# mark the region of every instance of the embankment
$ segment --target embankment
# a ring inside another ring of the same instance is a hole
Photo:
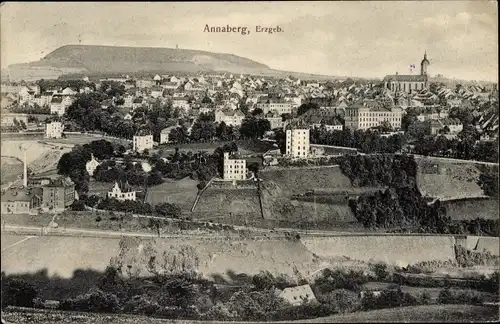
[[[456,244],[461,246],[465,248],[470,251],[477,252],[488,252],[499,257],[500,253],[500,247],[499,243],[500,239],[497,237],[475,236],[467,236],[465,237],[456,237]]]
[[[499,203],[498,199],[494,199],[485,197],[479,197],[475,198],[455,199],[453,200],[443,201],[442,204],[446,209],[446,214],[454,220],[464,220],[480,218],[487,219],[498,219]]]
[[[484,194],[482,189],[477,182],[479,178],[480,172],[477,166],[471,163],[466,163],[420,159],[416,159],[418,167],[417,178],[417,184],[423,196],[433,197],[442,199],[453,198],[476,197],[482,197]]]
[[[224,275],[229,271],[240,273],[255,274],[262,270],[267,270],[276,274],[285,273],[293,276],[295,266],[304,276],[320,268],[320,260],[310,252],[298,241],[293,241],[286,239],[253,239],[196,238],[190,237],[170,239],[125,238],[121,239],[87,238],[52,236],[34,237],[17,244],[2,252],[1,258],[3,271],[7,274],[22,273],[34,273],[46,268],[49,276],[57,275],[67,278],[71,277],[76,269],[91,269],[97,271],[103,271],[113,258],[118,258],[125,268],[141,275],[148,275],[146,268],[151,257],[155,257],[158,265],[165,261],[166,257],[180,256],[187,246],[194,252],[193,256],[199,259],[199,270],[206,276],[217,275]],[[7,241],[11,235],[3,234],[2,243]],[[18,242],[26,238],[22,236],[18,236]]]
[[[443,261],[454,260],[455,256],[454,251],[455,238],[450,236],[399,236],[395,235],[387,236],[372,236],[361,235],[357,236],[329,237],[307,237],[300,239],[308,250],[323,258],[335,258],[345,256],[355,260],[366,261],[383,262],[394,265],[405,266],[424,261]]]

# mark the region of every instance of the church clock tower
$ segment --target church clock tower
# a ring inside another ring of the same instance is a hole
[[[427,75],[427,68],[430,63],[427,59],[427,55],[425,50],[423,61],[422,59],[421,64],[421,75]]]

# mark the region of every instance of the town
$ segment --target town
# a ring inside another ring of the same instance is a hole
[[[252,59],[228,54],[182,48],[191,33],[178,26],[169,25],[173,48],[90,45],[62,45],[35,62],[15,64],[2,71],[0,89],[1,143],[2,323],[52,323],[56,321],[94,323],[166,323],[170,321],[295,322],[357,322],[498,321],[499,287],[498,147],[499,107],[498,81],[482,81],[479,67],[476,80],[451,76],[452,55],[422,38],[411,42],[402,61],[417,62],[396,70],[388,61],[397,56],[388,49],[399,36],[375,41],[389,52],[365,77],[355,77],[341,69],[368,59],[357,42],[363,39],[354,28],[344,51],[355,49],[352,60],[337,53],[333,76],[272,69]],[[296,14],[270,3],[267,28],[245,18],[247,12],[232,4],[204,8],[203,14],[219,16],[231,7],[237,14],[226,19],[201,21],[193,28],[216,45],[218,37],[232,37],[227,48],[238,48],[240,37],[277,57],[272,62],[309,58],[298,71],[323,64],[318,50],[287,41],[289,32],[304,42],[327,32],[306,33],[274,17],[271,12],[322,21],[320,10],[297,4]],[[473,11],[457,13],[456,29],[480,18]],[[315,4],[325,9],[352,7],[356,13],[365,10],[354,4]],[[178,4],[171,11],[201,10],[193,4]],[[167,23],[167,18],[149,12],[148,20]],[[341,43],[341,32],[336,30],[327,42]],[[257,26],[257,36],[235,23],[235,16],[242,26]],[[72,28],[52,26],[44,37],[51,40],[55,30]],[[130,12],[117,5],[113,14],[126,16]],[[293,44],[293,56],[276,55]],[[86,6],[81,6],[81,17],[90,17]],[[433,22],[429,17],[419,28],[428,28]],[[466,63],[470,57],[454,53]],[[417,28],[408,22],[408,33]],[[393,5],[414,8],[410,3]],[[326,43],[319,48],[327,54]],[[346,17],[346,26],[355,26]]]

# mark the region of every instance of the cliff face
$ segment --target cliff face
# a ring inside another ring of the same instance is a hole
[[[100,74],[107,73],[166,72],[226,71],[236,73],[243,73],[260,72],[270,70],[267,66],[249,59],[230,54],[216,53],[194,50],[163,48],[131,47],[103,46],[77,45],[67,45],[59,48],[50,53],[41,60],[25,64],[17,64],[9,66],[9,74],[16,79],[24,77],[31,78],[35,77],[39,78],[46,74],[50,77],[56,77],[60,75],[72,73]]]

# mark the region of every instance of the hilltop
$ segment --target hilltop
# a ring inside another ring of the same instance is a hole
[[[267,76],[283,76],[292,74],[302,78],[331,78],[331,77],[274,70],[263,64],[247,58],[225,53],[216,53],[198,50],[165,48],[142,47],[103,46],[97,45],[65,45],[53,51],[38,61],[27,63],[10,65],[7,71],[2,71],[3,76],[8,75],[11,81],[45,79],[57,78],[62,75],[71,74],[99,75],[108,74],[155,73],[186,73],[209,72],[225,72],[251,74]]]

